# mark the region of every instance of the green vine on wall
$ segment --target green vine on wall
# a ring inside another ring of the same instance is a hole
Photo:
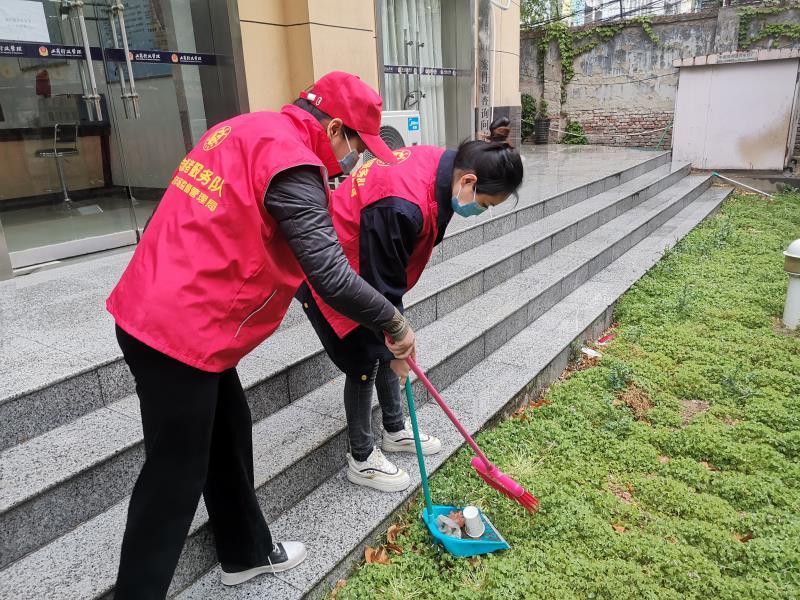
[[[557,21],[546,25],[541,28],[542,34],[537,43],[538,49],[538,69],[540,81],[544,84],[544,60],[551,42],[557,42],[560,58],[561,84],[561,94],[560,101],[562,105],[566,102],[566,85],[575,77],[574,62],[576,58],[611,40],[628,27],[638,26],[655,45],[660,46],[661,42],[652,27],[652,19],[647,16],[641,16],[627,21],[609,25],[605,25],[574,31],[563,21]]]
[[[766,39],[778,40],[785,39],[791,41],[800,41],[800,25],[792,23],[763,23],[763,19],[772,15],[776,15],[800,9],[800,4],[790,4],[782,6],[743,7],[737,11],[739,18],[738,45],[740,49],[746,49],[757,43]],[[762,27],[751,36],[750,32],[751,26],[757,19],[762,22]]]

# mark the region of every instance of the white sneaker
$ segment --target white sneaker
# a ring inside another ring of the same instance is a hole
[[[407,452],[416,453],[412,427],[411,429],[410,420],[406,419],[403,430],[396,432],[383,431],[382,449],[387,452]],[[430,455],[438,453],[442,447],[441,441],[437,438],[424,433],[420,431],[420,438],[423,455]]]
[[[287,541],[273,544],[273,548],[265,564],[244,570],[238,570],[236,566],[228,565],[222,565],[222,573],[221,580],[224,585],[231,586],[240,584],[259,575],[267,573],[279,573],[290,569],[298,565],[305,560],[307,553],[306,546],[302,542]]]
[[[410,477],[404,470],[399,468],[388,460],[376,446],[366,461],[356,461],[351,454],[347,453],[348,463],[347,476],[350,481],[356,484],[387,492],[402,491],[410,485]]]

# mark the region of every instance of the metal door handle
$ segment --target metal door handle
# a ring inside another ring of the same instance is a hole
[[[129,49],[124,17],[124,6],[120,0],[109,0],[110,4],[109,17],[111,22],[112,34],[114,38],[114,45],[118,45],[116,29],[114,21],[115,16],[119,24],[120,33],[130,87],[127,90],[124,81],[124,77],[121,71],[119,71],[122,90],[122,97],[125,108],[126,117],[128,118],[127,102],[130,101],[133,111],[134,118],[140,119],[139,96],[136,90],[135,83]]]
[[[102,121],[101,98],[97,91],[97,85],[92,63],[91,52],[85,21],[83,8],[84,4],[84,0],[62,0],[62,6],[70,10],[74,10],[78,17],[78,22],[83,44],[87,69],[90,83],[91,93],[83,95],[90,113],[93,104],[96,116],[98,121]]]
[[[129,94],[126,82],[126,77],[119,63],[115,63],[115,67],[120,80],[121,93],[121,97],[126,118],[130,118],[128,108]],[[108,14],[113,44],[115,49],[119,49],[119,44],[118,40],[117,27],[114,12],[109,8]]]

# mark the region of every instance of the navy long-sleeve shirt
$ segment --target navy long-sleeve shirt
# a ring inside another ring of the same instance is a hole
[[[423,225],[422,212],[416,204],[400,197],[386,197],[368,206],[361,211],[359,264],[361,277],[402,311],[402,298],[407,290],[406,268]],[[436,198],[438,210],[436,244],[440,243],[453,214],[451,203],[453,167],[456,151],[446,151],[442,157],[437,168],[436,185]]]
[[[390,196],[369,205],[361,211],[359,241],[359,271],[362,278],[403,312],[402,299],[408,288],[406,269],[423,225],[423,217],[420,208],[414,203],[402,198]],[[358,376],[365,374],[376,359],[391,360],[391,356],[380,339],[367,329],[359,327],[343,339],[339,339],[317,307],[308,287],[304,283],[297,295],[329,356],[342,371]],[[453,214],[451,203],[455,151],[446,151],[442,156],[437,167],[435,187],[435,195],[438,209],[436,244],[440,243]]]

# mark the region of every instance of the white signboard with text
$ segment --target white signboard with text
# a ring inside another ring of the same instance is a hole
[[[0,5],[0,40],[5,40],[50,43],[50,38],[43,3],[25,0],[1,0]]]

